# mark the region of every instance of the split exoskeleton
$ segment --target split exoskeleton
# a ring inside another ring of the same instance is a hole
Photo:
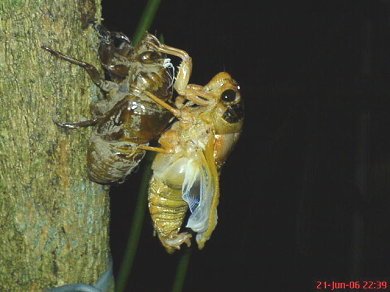
[[[174,74],[171,73],[172,65],[165,55],[155,49],[160,43],[155,36],[147,33],[137,46],[132,46],[129,39],[123,33],[107,31],[103,26],[95,25],[100,37],[99,57],[107,79],[101,77],[99,71],[92,65],[75,59],[65,55],[46,46],[41,47],[57,57],[79,66],[85,69],[93,81],[104,93],[103,99],[91,104],[92,119],[74,123],[68,122],[56,122],[59,126],[70,129],[94,126],[93,134],[90,140],[87,155],[87,168],[90,179],[98,183],[107,184],[123,181],[126,176],[133,171],[145,154],[144,150],[137,147],[141,145],[147,145],[152,140],[157,139],[166,128],[173,115],[155,102],[142,92],[133,90],[135,88],[155,94],[168,103],[172,102]]]
[[[104,99],[92,104],[92,119],[73,123],[68,122],[62,123],[56,122],[59,126],[70,129],[94,126],[87,155],[87,168],[90,179],[98,183],[107,184],[122,181],[136,167],[147,151],[158,152],[152,164],[153,173],[149,187],[149,208],[155,230],[162,244],[170,254],[184,243],[190,246],[191,233],[180,231],[187,211],[191,212],[186,227],[197,233],[196,238],[199,249],[203,248],[205,243],[210,237],[217,223],[217,208],[219,200],[219,176],[221,168],[239,137],[243,123],[243,107],[238,85],[227,72],[222,72],[213,77],[208,84],[204,86],[189,84],[193,61],[185,51],[161,44],[154,35],[148,34],[134,48],[124,34],[107,31],[103,26],[94,25],[100,35],[99,57],[107,79],[101,78],[98,70],[92,65],[67,56],[46,46],[41,47],[58,57],[84,68],[94,83],[104,92]],[[176,76],[170,73],[173,67],[166,55],[171,55],[180,58],[181,62]],[[158,138],[159,147],[151,147],[148,143]],[[167,129],[174,116],[177,120]],[[173,96],[173,89],[177,92],[178,96]]]
[[[219,175],[220,169],[239,137],[243,123],[243,107],[238,85],[227,72],[222,72],[213,77],[207,85],[203,86],[188,83],[191,74],[192,62],[187,53],[181,50],[160,44],[156,49],[160,52],[176,56],[182,59],[174,86],[179,95],[173,107],[154,94],[147,91],[147,96],[172,113],[177,119],[168,130],[163,133],[159,140],[160,147],[139,146],[143,149],[158,152],[152,164],[153,174],[149,188],[149,208],[156,232],[161,242],[170,254],[184,243],[190,246],[191,233],[180,231],[187,209],[191,212],[186,227],[197,233],[196,238],[199,249],[203,248],[205,243],[210,237],[217,223],[217,207],[219,200]]]

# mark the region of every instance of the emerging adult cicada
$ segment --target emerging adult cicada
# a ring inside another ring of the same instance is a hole
[[[192,64],[191,59],[185,51],[159,44],[158,52],[174,55],[183,59],[174,87],[179,94],[174,107],[168,104],[152,93],[145,93],[158,104],[170,111],[178,119],[168,130],[163,133],[159,140],[160,147],[140,147],[144,149],[158,152],[152,164],[153,173],[149,188],[149,209],[158,237],[168,253],[172,253],[184,243],[190,246],[191,233],[179,231],[189,207],[191,213],[186,226],[197,233],[196,238],[199,250],[203,248],[205,243],[210,237],[217,223],[217,207],[219,200],[219,177],[220,169],[239,137],[243,124],[243,107],[238,85],[227,72],[222,72],[213,77],[207,85],[203,86],[188,83],[190,77]]]
[[[93,118],[87,121],[56,123],[60,126],[69,129],[94,126],[94,132],[90,140],[87,155],[87,168],[90,179],[98,183],[105,184],[121,181],[135,168],[146,152],[137,145],[147,145],[152,139],[157,139],[168,124],[172,117],[171,113],[151,100],[143,91],[147,91],[157,95],[167,103],[171,103],[174,78],[170,71],[173,66],[163,53],[155,49],[161,45],[157,38],[148,33],[136,46],[132,46],[130,41],[124,34],[116,32],[110,32],[100,25],[94,25],[100,36],[99,56],[106,78],[101,78],[99,71],[92,65],[75,59],[65,55],[46,46],[41,47],[55,56],[77,65],[85,69],[93,81],[104,93],[104,98],[92,104],[91,109]],[[133,88],[141,89],[135,91]]]

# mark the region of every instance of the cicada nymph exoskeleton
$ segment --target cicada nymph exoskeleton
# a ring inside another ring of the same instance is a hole
[[[105,73],[105,78],[101,77],[99,71],[92,65],[75,59],[65,55],[46,46],[41,47],[56,56],[79,66],[85,69],[93,81],[103,92],[103,99],[91,104],[92,119],[79,122],[56,122],[59,126],[70,129],[83,127],[94,126],[94,130],[87,153],[87,168],[90,179],[101,184],[106,184],[121,181],[136,167],[146,152],[136,146],[141,145],[147,145],[152,139],[157,139],[168,124],[172,117],[171,113],[151,100],[143,91],[148,91],[158,96],[167,103],[171,103],[174,75],[171,71],[172,65],[166,55],[155,48],[161,46],[157,38],[149,33],[134,47],[128,38],[122,33],[108,31],[103,26],[95,25],[100,37],[99,58]],[[133,87],[141,90],[134,91]]]
[[[207,85],[203,86],[188,83],[191,72],[191,59],[186,52],[164,45],[159,45],[160,52],[177,56],[183,59],[174,87],[179,94],[175,106],[171,106],[152,93],[146,93],[149,97],[172,113],[177,119],[168,130],[163,133],[159,140],[160,147],[141,147],[144,149],[158,152],[152,164],[153,173],[149,188],[149,208],[156,232],[162,244],[170,254],[184,243],[190,245],[191,234],[187,232],[180,232],[187,210],[191,212],[186,226],[196,233],[196,239],[199,249],[203,248],[205,243],[210,237],[217,223],[217,207],[219,200],[219,177],[220,169],[239,137],[243,123],[243,107],[238,85],[227,72],[222,72],[213,77]]]

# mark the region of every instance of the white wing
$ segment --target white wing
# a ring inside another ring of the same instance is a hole
[[[182,189],[182,197],[184,201],[186,201],[192,213],[189,218],[186,227],[190,228],[197,233],[201,233],[207,230],[213,196],[214,194],[214,185],[210,170],[207,164],[202,150],[198,150],[193,157],[188,160],[184,176],[184,181]]]

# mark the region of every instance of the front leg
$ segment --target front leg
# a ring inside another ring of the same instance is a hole
[[[192,59],[186,51],[172,47],[163,44],[155,45],[154,43],[150,43],[150,45],[160,52],[178,57],[182,60],[181,61],[174,85],[175,90],[181,95],[186,95],[186,90],[192,71]]]
[[[174,85],[175,90],[182,96],[186,99],[191,101],[198,105],[209,105],[208,99],[210,99],[213,97],[206,91],[205,91],[203,86],[194,84],[189,84],[189,80],[192,72],[192,60],[186,51],[172,47],[162,44],[158,46],[152,43],[150,45],[154,47],[157,51],[178,57],[182,60],[179,66],[179,68]]]
[[[109,92],[114,89],[118,87],[115,83],[101,78],[99,72],[96,67],[88,63],[75,59],[64,54],[49,47],[43,45],[41,48],[49,52],[53,55],[59,58],[67,61],[71,63],[79,66],[86,70],[92,80],[101,90],[105,92]]]
[[[95,118],[95,119],[88,120],[76,122],[59,122],[55,120],[52,121],[58,126],[62,128],[70,129],[74,129],[83,127],[87,127],[96,125],[99,119]]]
[[[177,108],[173,107],[157,96],[150,92],[145,90],[142,90],[136,87],[132,86],[131,89],[136,93],[145,95],[151,99],[157,104],[169,111],[175,116],[178,118],[181,116],[181,112]]]
[[[147,151],[156,152],[156,153],[171,154],[172,152],[171,150],[160,147],[156,147],[145,145],[138,145],[137,148],[140,149]]]

